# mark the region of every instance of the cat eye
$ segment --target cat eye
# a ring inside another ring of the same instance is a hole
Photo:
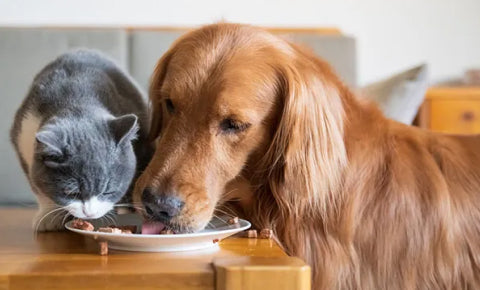
[[[108,196],[112,195],[116,192],[112,191],[109,191],[111,192],[104,192],[103,195]]]
[[[65,162],[65,157],[64,155],[48,154],[44,154],[41,156],[42,162],[46,163],[47,162],[58,164],[63,164],[61,163]]]
[[[252,125],[249,123],[245,123],[235,120],[231,118],[227,118],[223,120],[222,120],[220,124],[220,129],[223,133],[228,134],[234,134],[239,133],[247,129]]]
[[[175,109],[174,105],[173,104],[173,103],[170,98],[166,99],[165,100],[165,104],[168,112],[170,113],[174,113]]]

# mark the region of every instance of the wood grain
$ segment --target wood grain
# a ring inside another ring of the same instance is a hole
[[[430,129],[439,132],[461,134],[467,134],[480,133],[480,100],[462,99],[439,99],[431,102],[430,111]]]
[[[270,277],[276,277],[276,280],[285,278],[285,284],[300,271],[305,271],[306,265],[299,259],[288,257],[273,240],[255,240],[237,237],[227,239],[219,243],[219,247],[212,250],[170,253],[151,253],[129,252],[111,250],[109,256],[99,256],[96,242],[83,236],[69,232],[40,233],[35,236],[31,228],[31,220],[35,211],[31,209],[0,209],[0,289],[102,289],[106,288],[125,289],[215,289],[215,267],[212,267],[214,259],[223,259],[227,261],[231,259],[255,257],[264,259],[263,263],[270,263],[272,272],[284,273],[276,276],[257,277],[267,283]],[[289,268],[293,274],[285,274],[285,264],[288,259],[297,259],[294,265]],[[252,265],[257,265],[257,261],[252,259]]]
[[[473,134],[480,133],[480,87],[434,87],[427,90],[426,99],[420,111],[419,119],[421,127],[435,131],[444,133],[457,134]]]
[[[255,290],[257,289],[268,290],[310,289],[311,277],[310,267],[306,265],[300,259],[293,257],[280,257],[272,258],[250,257],[237,257],[233,258],[218,258],[214,260],[214,264],[216,271],[216,290]]]

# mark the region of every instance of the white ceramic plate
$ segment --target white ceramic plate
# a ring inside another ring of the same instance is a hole
[[[227,225],[223,220],[212,220],[209,228],[196,233],[186,234],[158,235],[126,234],[119,234],[88,231],[73,228],[71,225],[72,221],[68,222],[65,226],[68,230],[96,239],[108,242],[109,248],[113,249],[131,251],[154,252],[186,251],[204,249],[217,246],[217,242],[227,237],[250,228],[251,224],[245,220],[239,219],[239,223],[235,225]],[[139,216],[133,214],[117,215],[115,225],[136,225],[139,230],[142,222]],[[96,228],[113,224],[106,222],[104,218],[103,220],[98,220],[90,221]],[[222,219],[227,221],[227,218]]]

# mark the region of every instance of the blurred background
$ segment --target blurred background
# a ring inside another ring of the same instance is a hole
[[[430,73],[432,80],[442,80],[460,76],[465,69],[480,65],[480,1],[476,0],[303,0],[296,1],[282,0],[275,1],[255,0],[232,1],[218,0],[191,1],[181,0],[172,1],[152,0],[88,0],[76,1],[54,0],[1,0],[0,5],[0,26],[27,27],[31,26],[130,27],[160,26],[181,27],[191,27],[223,20],[272,27],[337,27],[344,33],[355,37],[357,45],[358,67],[358,84],[366,84],[420,62],[427,62],[430,66]]]
[[[361,96],[375,101],[387,116],[401,122],[440,132],[460,134],[480,133],[480,0],[366,0],[234,1],[210,0],[199,1],[117,0],[90,0],[76,1],[54,0],[1,0],[0,5],[0,96],[4,102],[0,108],[0,151],[2,163],[0,167],[0,203],[28,203],[34,200],[8,140],[8,132],[15,112],[26,93],[34,75],[45,65],[59,54],[77,47],[87,47],[100,49],[112,57],[146,89],[153,66],[174,40],[189,29],[219,21],[246,23],[264,27],[288,39],[308,46],[317,54],[330,62],[342,79]]]

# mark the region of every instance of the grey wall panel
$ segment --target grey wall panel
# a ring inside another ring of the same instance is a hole
[[[148,91],[149,81],[152,73],[156,64],[160,58],[168,49],[175,40],[181,36],[184,32],[180,31],[159,31],[135,30],[130,33],[130,62],[129,66],[131,74],[137,81],[141,87]]]
[[[284,37],[294,42],[311,48],[315,54],[321,57],[329,63],[333,67],[335,71],[342,79],[345,83],[353,87],[357,85],[356,51],[355,38],[342,35],[327,35],[305,34],[296,34],[294,35],[285,35]]]
[[[312,49],[317,55],[329,62],[345,83],[354,87],[357,82],[356,59],[356,47],[354,38],[342,35],[323,35],[302,33],[300,34],[293,34],[281,35],[281,37]],[[155,65],[160,57],[166,52],[173,42],[185,32],[179,31],[150,31],[134,30],[130,36],[130,72],[143,88],[147,89],[150,77]]]

